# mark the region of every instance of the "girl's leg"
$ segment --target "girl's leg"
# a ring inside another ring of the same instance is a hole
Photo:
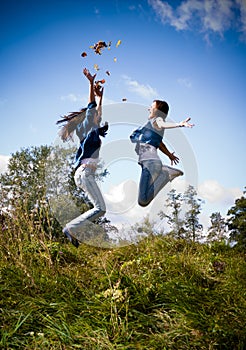
[[[104,215],[106,211],[105,203],[100,190],[95,180],[95,174],[93,170],[89,168],[83,169],[78,169],[75,175],[75,181],[77,186],[83,188],[87,195],[93,205],[93,208],[82,214],[68,223],[66,226],[73,235],[79,239],[80,233],[83,233],[83,231],[89,222],[93,222],[98,218]]]
[[[141,167],[142,165],[142,171],[140,180],[139,191],[138,201],[139,205],[143,206],[147,206],[164,186],[169,182],[169,174],[167,171],[163,171],[161,161],[155,160],[148,160],[142,162]]]

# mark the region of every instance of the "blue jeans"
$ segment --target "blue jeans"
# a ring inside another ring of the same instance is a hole
[[[139,187],[138,204],[143,207],[148,205],[154,198],[158,193],[169,181],[169,172],[162,170],[162,162],[159,160],[146,160],[141,163],[142,170]]]
[[[93,204],[93,208],[85,212],[68,223],[66,226],[76,238],[82,241],[84,239],[79,238],[83,236],[83,232],[88,224],[94,221],[98,218],[104,215],[106,211],[105,203],[100,190],[95,180],[95,171],[90,168],[84,168],[80,166],[75,173],[74,179],[77,186],[83,189],[91,202]]]

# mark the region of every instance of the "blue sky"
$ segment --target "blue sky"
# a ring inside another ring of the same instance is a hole
[[[81,71],[86,65],[92,72],[94,64],[99,64],[98,79],[106,78],[104,105],[115,105],[116,111],[123,98],[127,98],[124,107],[128,106],[127,117],[113,121],[127,125],[112,128],[116,135],[108,137],[127,139],[132,125],[145,121],[148,115],[147,108],[155,98],[167,100],[170,106],[169,120],[178,121],[190,116],[195,126],[192,130],[182,130],[182,135],[188,142],[188,151],[181,148],[175,149],[176,142],[170,131],[165,134],[167,143],[180,158],[180,167],[187,173],[192,171],[189,167],[187,153],[192,153],[192,166],[196,166],[198,193],[206,202],[207,211],[221,211],[224,215],[241,193],[245,185],[245,148],[246,34],[246,2],[242,0],[200,0],[168,1],[154,0],[132,1],[96,1],[62,0],[58,1],[38,0],[4,0],[0,6],[0,36],[1,40],[0,61],[0,113],[1,127],[0,150],[0,171],[4,170],[8,156],[24,147],[52,144],[57,136],[56,120],[62,115],[86,105],[88,85]],[[129,176],[128,184],[124,183],[120,166],[129,167],[123,161],[112,168],[112,178],[107,180],[105,190],[111,199],[133,180],[138,181],[140,168],[134,163],[129,174],[135,173],[136,179]],[[88,47],[99,40],[112,41],[111,50],[104,50],[101,56],[97,55]],[[146,113],[140,116],[131,112],[135,105],[146,106]],[[186,179],[177,179],[171,186],[180,191]],[[79,56],[84,50],[89,54],[85,59]],[[112,122],[110,113],[103,117]],[[115,45],[120,38],[122,42],[117,49]],[[111,72],[110,77],[105,74],[106,70]]]

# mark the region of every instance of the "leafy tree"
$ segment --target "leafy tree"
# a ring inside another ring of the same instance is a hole
[[[50,147],[42,146],[40,148],[36,147],[24,149],[12,155],[9,161],[8,167],[8,171],[0,176],[1,186],[1,207],[10,208],[14,210],[17,206],[25,204],[25,208],[29,211],[36,207],[41,199],[45,199],[46,187],[44,181],[46,164],[46,160],[50,153]]]
[[[183,198],[181,193],[177,194],[175,189],[172,189],[168,194],[168,198],[166,201],[167,204],[167,208],[171,210],[170,214],[169,215],[164,212],[165,211],[160,211],[158,214],[162,220],[163,219],[166,218],[168,223],[171,227],[170,235],[176,238],[181,238],[184,236],[185,232],[184,225],[184,221],[181,217],[181,210]]]
[[[216,213],[212,213],[210,217],[211,222],[211,226],[208,229],[208,233],[207,240],[210,242],[214,241],[218,241],[221,242],[226,240],[227,238],[226,236],[227,224],[225,220],[221,215],[220,212],[214,212]]]
[[[76,216],[82,213],[90,208],[84,192],[77,189],[73,179],[72,164],[74,156],[74,148],[70,148],[41,146],[27,148],[13,154],[9,161],[8,171],[0,176],[0,208],[7,208],[13,214],[17,215],[18,210],[25,211],[33,222],[39,222],[43,228],[47,227],[47,222],[49,222],[49,231],[52,226],[52,231],[56,231],[58,227],[62,226]],[[105,171],[98,174],[99,180],[107,174]],[[105,225],[110,222],[105,219],[98,222]],[[52,217],[52,225],[50,223]]]
[[[203,227],[199,222],[199,218],[198,217],[201,211],[202,200],[198,198],[197,197],[197,193],[193,186],[189,185],[188,189],[185,192],[183,197],[184,201],[187,205],[187,209],[185,215],[185,227],[186,231],[185,233],[186,239],[194,241],[198,240],[202,238],[201,234]]]
[[[229,236],[231,242],[236,242],[238,247],[240,248],[244,248],[245,250],[246,244],[246,199],[245,195],[246,191],[244,189],[243,196],[235,201],[235,205],[228,211],[227,215],[231,216],[228,220],[228,226],[230,234]]]

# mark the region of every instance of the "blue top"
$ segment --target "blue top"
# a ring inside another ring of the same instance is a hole
[[[153,120],[149,120],[146,124],[139,128],[134,131],[130,136],[131,142],[135,143],[139,142],[149,144],[157,148],[158,148],[162,140],[164,133],[164,129],[158,130],[156,130],[153,126],[154,118]]]
[[[83,159],[88,158],[95,158],[95,159],[99,157],[99,152],[101,144],[101,141],[99,136],[99,132],[98,125],[94,123],[94,119],[96,103],[94,102],[89,103],[86,112],[86,116],[83,122],[77,125],[76,133],[80,140],[80,145],[77,151],[75,158],[74,167],[77,168],[81,163]]]
[[[98,126],[94,124],[94,117],[96,110],[94,109],[98,106],[97,105],[95,101],[89,103],[86,110],[86,114],[85,118],[82,122],[77,125],[76,129],[76,133],[81,142],[86,136],[89,130],[93,127]]]

